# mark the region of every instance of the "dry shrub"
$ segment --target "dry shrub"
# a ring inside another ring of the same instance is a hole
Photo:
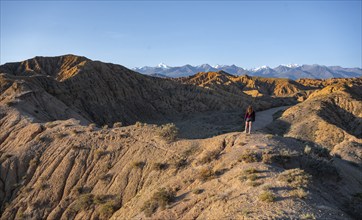
[[[113,124],[113,128],[117,128],[122,127],[122,122],[116,122]]]
[[[87,130],[90,131],[94,131],[97,127],[95,123],[91,123],[90,125],[89,123]]]
[[[202,168],[199,172],[197,176],[197,178],[201,180],[202,181],[210,180],[211,179],[215,177],[216,176],[214,171],[211,168],[207,167],[206,168]]]
[[[166,163],[156,163],[153,165],[153,169],[156,170],[161,171],[162,170],[166,170],[168,168],[168,164]]]
[[[159,207],[162,209],[166,208],[166,206],[171,204],[175,199],[175,193],[173,190],[169,189],[161,188],[163,189],[159,189],[158,192],[154,193],[152,197],[147,201],[144,204],[141,209],[141,211],[143,211],[147,217],[150,217]]]
[[[198,145],[194,145],[192,146],[188,149],[184,151],[181,155],[183,156],[181,157],[188,157],[196,153],[200,150]]]
[[[96,149],[94,152],[95,155],[97,159],[99,159],[104,156],[108,154],[109,152],[105,150],[101,149]]]
[[[132,163],[132,167],[138,168],[141,169],[147,164],[143,161],[135,161]]]
[[[305,199],[308,195],[309,193],[303,189],[301,188],[297,188],[299,189],[295,189],[289,192],[289,194],[290,196],[302,199]]]
[[[84,210],[90,208],[94,203],[94,195],[89,193],[86,194],[80,195],[77,200],[73,208],[74,208],[75,212],[76,211]]]
[[[254,181],[258,179],[258,176],[255,174],[250,174],[252,175],[248,175],[247,179],[251,181]]]
[[[197,188],[199,189],[194,189],[193,192],[193,194],[197,194],[195,195],[203,193],[205,191],[202,189]]]
[[[302,214],[300,217],[300,219],[307,220],[305,219],[310,219],[315,220],[316,218],[314,214],[312,213],[304,213],[306,214]]]
[[[176,140],[179,132],[178,128],[173,123],[169,123],[164,125],[163,125],[159,128],[158,135],[159,136],[168,142],[171,142]]]
[[[181,169],[187,166],[188,164],[188,162],[186,158],[182,158],[177,160],[173,163],[174,168],[178,170],[179,169]]]
[[[244,174],[253,174],[258,172],[259,171],[254,168],[249,168],[245,170],[244,169]]]
[[[244,162],[249,163],[256,162],[260,161],[259,156],[256,152],[253,152],[249,150],[245,150],[240,156],[238,160],[240,162]]]
[[[221,150],[217,149],[219,150],[207,151],[205,154],[201,159],[200,161],[202,164],[209,163],[214,160],[217,160],[220,154]]]
[[[60,139],[65,137],[69,134],[63,133],[57,133],[56,135],[55,133],[55,138]]]
[[[264,202],[274,202],[276,198],[274,194],[270,191],[263,191],[259,196],[259,200],[263,201]]]
[[[102,219],[109,219],[115,211],[119,209],[120,207],[120,198],[117,197],[117,198],[107,201],[103,204],[100,207],[100,211],[99,211],[101,220]]]
[[[277,152],[273,152],[267,151],[268,152],[263,152],[262,157],[262,162],[268,164],[276,163],[281,165],[284,166],[291,161],[292,156],[296,155],[295,154],[294,152],[290,152],[289,150],[282,149]]]
[[[244,181],[249,180],[249,185],[253,185],[250,181],[254,182],[254,181],[258,179],[258,177],[255,173],[259,172],[254,168],[249,168],[245,170],[244,170],[242,174],[239,178],[240,181]]]
[[[302,170],[298,168],[294,169],[286,170],[285,171],[279,174],[278,180],[285,182],[291,187],[298,187],[296,188],[303,187],[307,187],[310,182],[311,176]]]
[[[112,180],[113,176],[112,174],[105,174],[101,175],[99,179],[106,182],[110,182]]]
[[[248,181],[247,184],[249,186],[255,187],[259,186],[263,184],[263,182],[255,181]]]

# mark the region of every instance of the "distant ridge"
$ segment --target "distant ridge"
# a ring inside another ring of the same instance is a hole
[[[362,68],[345,68],[338,66],[327,66],[315,64],[311,65],[285,64],[272,68],[267,66],[263,66],[251,69],[246,69],[233,65],[218,65],[212,66],[208,64],[204,64],[196,66],[187,65],[176,67],[167,66],[166,64],[162,63],[155,67],[151,67],[147,66],[138,68],[133,68],[133,70],[143,74],[160,74],[164,76],[176,78],[179,77],[191,76],[199,72],[211,72],[224,71],[234,75],[242,75],[246,74],[252,76],[274,77],[279,78],[287,78],[295,80],[302,78],[320,79],[337,78],[362,77]]]

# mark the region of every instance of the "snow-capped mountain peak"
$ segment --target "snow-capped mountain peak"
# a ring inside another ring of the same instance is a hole
[[[159,63],[157,67],[160,68],[167,69],[171,67],[165,64],[166,63],[161,62],[160,65]]]
[[[281,66],[284,66],[289,68],[293,68],[300,67],[300,65],[296,64],[281,64]]]
[[[226,67],[228,65],[222,65],[216,64],[218,65],[216,65],[212,67],[216,69]]]
[[[265,69],[269,69],[270,67],[265,65],[263,66],[251,69],[251,71],[255,72],[261,70]]]

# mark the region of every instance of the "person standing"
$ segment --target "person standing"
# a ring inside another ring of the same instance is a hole
[[[247,109],[244,119],[245,121],[245,133],[249,133],[250,134],[251,132],[252,122],[256,121],[255,120],[255,113],[252,107],[253,106],[249,106]],[[249,132],[248,130],[249,128]]]

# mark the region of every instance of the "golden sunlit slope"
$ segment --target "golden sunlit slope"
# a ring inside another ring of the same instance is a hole
[[[358,163],[362,163],[362,134],[362,79],[359,78],[351,80],[346,80],[342,79],[338,82],[327,86],[311,94],[307,100],[285,111],[277,121],[268,127],[269,130],[292,137],[307,141],[312,141],[330,150],[334,153],[341,155],[345,159]]]
[[[314,148],[307,155],[304,151],[305,144],[296,140],[264,134],[254,134],[250,136],[238,133],[231,133],[200,140],[173,139],[175,134],[172,126],[159,127],[154,125],[140,124],[123,127],[118,125],[113,128],[98,128],[93,125],[83,126],[73,119],[69,120],[44,123],[33,123],[23,116],[5,109],[6,113],[2,112],[0,121],[1,179],[0,183],[1,219],[136,219],[204,219],[245,218],[252,219],[275,218],[303,218],[307,216],[324,219],[350,219],[350,216],[359,216],[356,210],[359,199],[352,196],[359,193],[362,170],[340,159],[329,160],[327,155],[320,156]]]
[[[224,72],[210,73],[200,73],[190,78],[162,79],[142,75],[121,66],[69,55],[58,57],[38,57],[27,61],[0,66],[0,219],[222,219],[301,219],[306,218],[329,219],[360,219],[362,178],[361,159],[361,80],[342,80],[336,84],[319,87],[303,85],[287,80],[267,79],[244,76],[234,77]],[[242,112],[248,104],[253,104],[256,110],[295,103],[298,97],[305,101],[289,108],[263,131],[255,131],[250,135],[234,131],[242,127]],[[172,124],[161,125],[175,119],[187,135]],[[251,97],[245,93],[256,90],[258,97]],[[200,132],[211,138],[197,139],[204,136]]]
[[[310,92],[311,88],[298,83],[294,81],[289,79],[275,78],[251,77],[246,75],[240,76],[234,76],[222,71],[217,72],[201,72],[195,75],[187,77],[176,79],[183,83],[191,84],[206,88],[211,88],[217,91],[222,91],[227,92],[233,94],[246,94],[250,95],[254,97],[266,96],[283,97],[306,97]]]

